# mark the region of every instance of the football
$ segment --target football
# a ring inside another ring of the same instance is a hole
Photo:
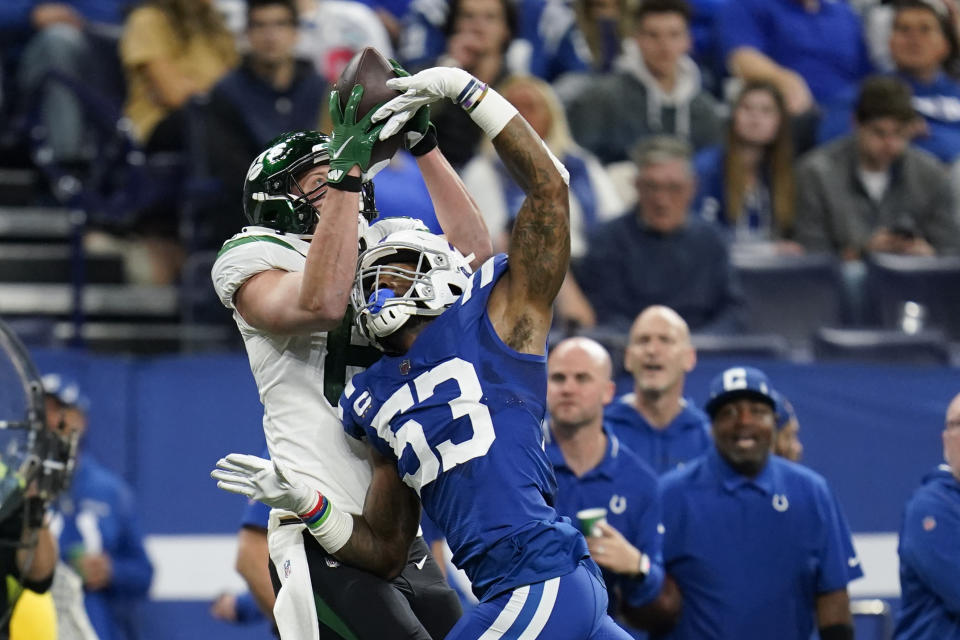
[[[359,84],[365,89],[356,114],[357,121],[363,118],[368,112],[401,93],[386,87],[386,81],[396,76],[388,60],[373,47],[366,47],[356,54],[348,63],[340,75],[334,87],[342,111],[344,109],[354,85]],[[371,154],[371,165],[392,158],[401,145],[401,137],[398,133],[387,140],[376,142]]]

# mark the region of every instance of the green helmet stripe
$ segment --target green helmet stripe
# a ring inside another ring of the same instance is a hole
[[[295,251],[301,255],[305,255],[283,239],[272,236],[245,236],[243,237],[227,241],[222,247],[218,253],[218,258],[233,248],[252,242],[259,241],[271,242]]]

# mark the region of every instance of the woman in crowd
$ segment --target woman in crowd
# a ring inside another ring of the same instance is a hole
[[[788,240],[792,231],[795,210],[795,189],[792,165],[794,157],[790,121],[782,95],[776,87],[769,83],[757,81],[745,84],[734,103],[728,125],[725,144],[707,148],[696,155],[695,164],[700,186],[696,208],[703,218],[727,227],[734,243],[768,246],[771,242],[778,252],[797,253],[803,251],[798,245]]]

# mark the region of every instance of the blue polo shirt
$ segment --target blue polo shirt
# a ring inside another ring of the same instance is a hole
[[[623,396],[604,408],[604,424],[620,438],[621,442],[656,472],[661,475],[701,455],[712,446],[709,418],[689,400],[685,400],[685,406],[665,429],[654,429],[633,406],[634,393]]]
[[[723,61],[727,59],[731,52],[741,46],[753,47],[780,65],[795,71],[805,79],[817,103],[829,102],[837,93],[856,84],[872,70],[864,38],[860,18],[846,2],[831,0],[821,0],[818,12],[807,12],[799,0],[737,0],[727,2],[718,14],[718,36]]]
[[[900,574],[902,597],[901,615],[897,623],[895,637],[904,640],[960,640],[960,509],[960,484],[946,465],[941,465],[923,479],[923,484],[907,502],[899,540]]]
[[[667,573],[675,579],[685,599],[679,622],[667,639],[740,640],[747,638],[775,638],[779,640],[809,640],[813,630],[816,595],[845,588],[849,581],[862,575],[857,558],[848,557],[850,533],[825,480],[810,469],[771,455],[761,473],[753,479],[740,475],[712,447],[704,456],[661,478],[661,496],[665,528],[664,557]]]
[[[638,607],[649,603],[660,593],[664,578],[662,555],[663,536],[657,478],[653,471],[618,439],[605,425],[604,430],[608,437],[607,451],[602,461],[579,479],[567,465],[560,448],[548,432],[545,449],[555,473],[558,487],[555,504],[558,513],[576,522],[576,513],[584,509],[601,507],[607,509],[606,521],[635,546],[651,558],[651,571],[643,581],[626,579],[603,568],[602,573],[610,596],[608,612],[615,617],[619,606],[617,586],[630,606]]]

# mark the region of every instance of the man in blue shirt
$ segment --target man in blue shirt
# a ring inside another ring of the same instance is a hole
[[[721,54],[732,74],[744,80],[767,80],[776,85],[784,95],[790,112],[795,115],[809,112],[815,104],[825,104],[848,87],[855,85],[872,70],[859,17],[847,3],[824,0],[739,0],[726,3],[719,13],[717,24]]]
[[[706,409],[711,418],[715,446],[699,459],[661,478],[665,532],[664,559],[668,574],[676,580],[685,600],[678,624],[667,637],[676,640],[714,640],[756,638],[787,640],[809,640],[815,618],[821,640],[849,640],[854,637],[846,584],[862,574],[857,559],[848,556],[849,533],[825,480],[815,472],[771,454],[774,425],[774,402],[771,386],[764,372],[748,367],[733,367],[713,379]]]
[[[956,579],[960,570],[960,394],[953,398],[947,410],[945,428],[942,435],[946,464],[941,464],[924,478],[923,484],[912,496],[906,506],[899,544],[902,609],[894,637],[903,640],[960,640],[960,582]]]
[[[710,446],[709,421],[706,415],[683,396],[685,377],[696,365],[696,353],[691,343],[687,323],[673,310],[663,305],[653,305],[639,314],[631,327],[625,357],[625,368],[634,377],[634,391],[621,397],[604,410],[604,422],[628,448],[660,475],[700,455]]]
[[[596,531],[584,531],[592,557],[601,568],[610,598],[608,612],[615,617],[622,608],[623,619],[630,625],[649,631],[671,626],[680,612],[681,599],[675,584],[664,576],[662,560],[662,530],[656,474],[605,427],[602,407],[612,399],[614,389],[610,356],[600,344],[587,338],[575,337],[563,341],[553,348],[548,359],[547,406],[550,430],[545,450],[556,475],[558,488],[555,506],[560,514],[576,520],[578,511],[603,507],[606,511],[605,520],[595,525]]]
[[[131,489],[117,474],[102,466],[87,453],[78,456],[76,468],[69,489],[61,495],[51,528],[59,533],[61,559],[75,569],[83,580],[85,609],[100,640],[121,640],[138,637],[142,618],[138,614],[138,604],[145,599],[152,579],[153,567],[146,553]],[[87,429],[86,406],[87,402],[76,383],[58,374],[49,374],[42,377],[46,395],[48,426],[64,433],[82,435]]]

